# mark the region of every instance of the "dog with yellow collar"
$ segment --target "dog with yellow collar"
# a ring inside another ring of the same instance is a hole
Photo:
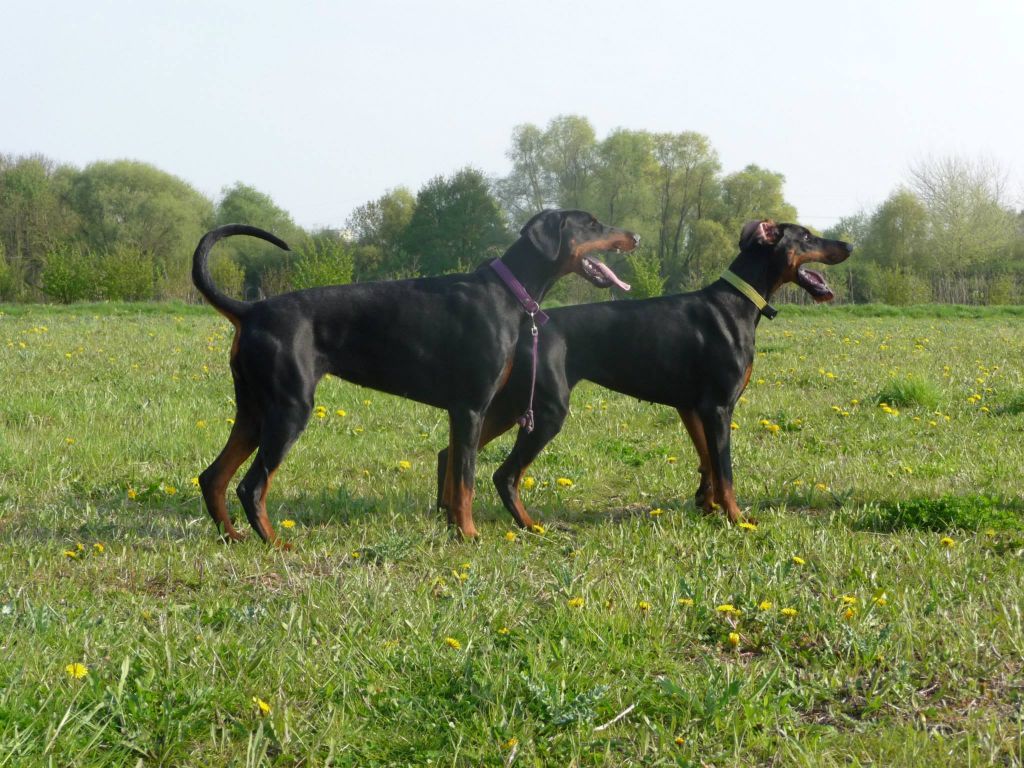
[[[639,399],[676,408],[699,456],[700,481],[695,496],[696,505],[708,512],[720,506],[733,524],[743,520],[734,492],[730,447],[732,412],[750,377],[755,353],[755,331],[762,315],[771,319],[778,313],[768,302],[784,283],[798,284],[818,303],[835,298],[822,274],[807,268],[808,263],[837,264],[848,258],[854,248],[850,243],[818,237],[802,226],[762,220],[748,222],[742,229],[739,242],[740,251],[722,277],[699,291],[641,300],[594,303],[550,310],[540,338],[533,398],[534,430],[520,429],[514,448],[493,476],[501,500],[520,526],[531,527],[535,523],[520,499],[519,484],[528,466],[561,429],[569,410],[570,392],[581,379]],[[523,334],[507,384],[490,405],[482,430],[483,443],[511,429],[526,406],[531,390],[533,348]],[[443,480],[447,459],[446,450],[438,455],[438,478]]]

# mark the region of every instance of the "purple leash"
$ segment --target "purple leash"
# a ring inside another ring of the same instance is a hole
[[[543,325],[550,319],[540,308],[538,303],[531,297],[524,287],[500,259],[495,259],[490,265],[521,304],[531,318],[531,333],[533,338],[531,386],[527,410],[518,420],[519,426],[524,428],[529,433],[533,431],[535,426],[533,408],[538,359],[539,331],[538,325]]]

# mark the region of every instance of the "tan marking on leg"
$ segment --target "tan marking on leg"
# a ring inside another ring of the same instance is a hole
[[[472,516],[473,488],[461,482],[456,485],[456,490],[452,510],[456,525],[463,536],[467,538],[475,538],[479,536],[474,524]]]
[[[710,454],[703,425],[695,411],[679,409],[678,412],[696,450],[699,458],[699,471],[701,478],[700,488],[704,488],[704,501],[702,507],[706,514],[712,512],[715,498],[715,487],[713,475],[711,468]],[[705,484],[710,487],[705,488]]]
[[[266,511],[266,499],[270,489],[272,482],[277,470],[275,469],[269,473],[259,498],[256,503],[257,525],[258,532],[262,535],[268,543],[273,544],[276,542],[277,538]]]
[[[529,529],[535,525],[534,521],[528,513],[520,497],[519,489],[521,480],[525,474],[527,467],[524,467],[517,475],[512,489],[513,497],[513,504],[515,511],[517,522],[523,527]]]
[[[203,488],[203,496],[209,512],[215,523],[226,538],[232,541],[239,541],[244,538],[234,527],[231,521],[227,506],[226,494],[228,485],[238,469],[253,452],[256,446],[255,440],[247,440],[241,436],[236,422],[224,448],[211,466],[216,466],[216,472],[207,488]]]

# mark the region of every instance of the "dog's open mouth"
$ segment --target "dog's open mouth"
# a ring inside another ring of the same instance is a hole
[[[624,291],[629,291],[631,286],[620,279],[611,268],[599,260],[585,255],[580,261],[580,274],[594,285],[600,288],[607,288],[613,285]]]
[[[811,295],[815,302],[824,302],[831,301],[835,295],[828,285],[824,277],[819,273],[801,266],[797,269],[796,283]]]

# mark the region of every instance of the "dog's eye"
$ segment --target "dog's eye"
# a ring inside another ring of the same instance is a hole
[[[811,236],[809,232],[804,232],[802,235],[802,240],[806,242],[810,240]]]

